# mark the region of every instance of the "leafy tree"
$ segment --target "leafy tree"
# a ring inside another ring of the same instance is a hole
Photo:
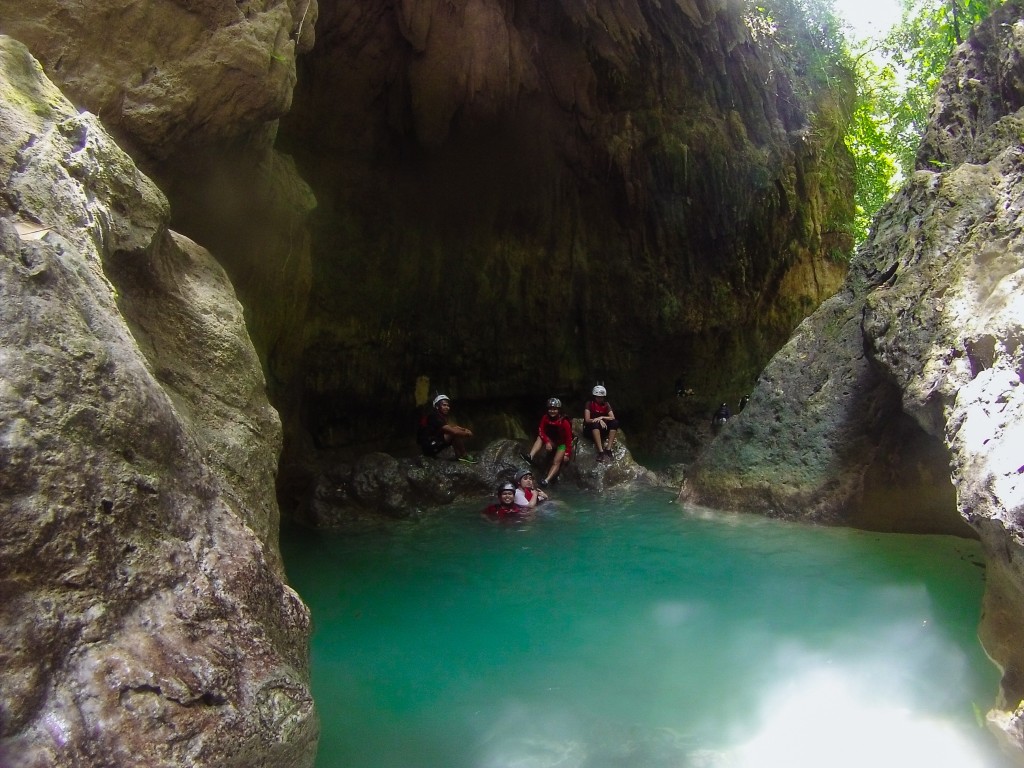
[[[895,110],[892,115],[894,137],[900,144],[899,164],[904,174],[912,173],[917,145],[924,130],[934,95],[943,71],[954,50],[964,39],[972,26],[987,16],[1003,0],[902,0],[904,9],[901,22],[893,28],[882,43],[882,51],[895,66],[905,74],[905,89],[900,99],[886,106]]]
[[[893,131],[894,123],[887,121],[885,116],[893,114],[900,95],[900,88],[894,67],[880,64],[863,55],[858,61],[857,97],[845,141],[854,158],[855,166],[855,202],[854,237],[856,242],[862,242],[866,237],[873,217],[895,190],[900,174],[901,151],[903,146],[899,140],[899,134]]]
[[[900,179],[914,171],[915,154],[928,118],[933,97],[942,73],[954,50],[966,37],[971,27],[992,12],[1004,0],[900,0],[903,10],[901,21],[877,44],[867,40],[857,43],[859,54],[857,61],[858,96],[846,142],[855,157],[857,169],[857,203],[856,239],[862,240],[874,215],[894,190]]]

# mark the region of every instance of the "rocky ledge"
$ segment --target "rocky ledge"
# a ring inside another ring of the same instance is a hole
[[[528,467],[520,454],[529,444],[511,439],[498,439],[474,455],[478,463],[470,464],[456,461],[450,449],[437,458],[399,458],[380,452],[366,454],[353,461],[332,461],[327,457],[300,487],[313,489],[292,500],[297,521],[318,528],[342,527],[355,520],[385,515],[397,518],[411,517],[460,500],[478,499],[482,507],[492,501],[498,484],[512,480],[518,471]],[[609,489],[650,487],[663,484],[660,476],[635,462],[620,431],[612,462],[597,462],[594,447],[579,439],[573,460],[560,473],[556,488],[578,488],[599,492]],[[538,481],[546,471],[545,456],[539,455],[532,468]]]

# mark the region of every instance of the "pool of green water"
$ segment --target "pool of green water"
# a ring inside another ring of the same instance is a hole
[[[453,506],[416,519],[328,533],[286,528],[281,538],[289,580],[313,610],[312,678],[321,718],[318,768],[473,768],[740,767],[1002,768],[979,717],[995,698],[999,676],[976,640],[985,571],[978,543],[950,537],[894,535],[811,527],[670,505],[666,493],[593,494],[561,492],[529,521],[497,524],[478,515],[485,503]]]

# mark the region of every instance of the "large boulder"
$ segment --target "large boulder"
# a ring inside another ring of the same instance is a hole
[[[244,328],[242,310],[223,271],[203,248],[168,229],[168,202],[89,113],[79,113],[46,77],[24,46],[0,35],[0,369],[0,495],[4,518],[0,542],[0,763],[6,766],[311,766],[319,730],[308,679],[309,612],[285,582],[276,543],[278,521],[273,480],[281,439],[280,421],[266,399],[259,361]]]
[[[126,3],[121,0],[34,0],[30,5],[19,0],[0,0],[0,31],[25,43],[53,80],[77,104],[85,106],[100,117],[106,126],[146,158],[180,160],[183,147],[211,145],[251,135],[288,111],[296,79],[295,54],[314,45],[317,0],[248,0],[244,2],[156,0]]]
[[[691,500],[784,516],[886,529],[973,533],[981,538],[988,564],[981,635],[986,648],[1004,672],[999,700],[988,721],[1020,761],[1024,759],[1024,512],[1024,292],[1024,161],[1020,141],[1024,117],[1024,5],[1017,0],[996,11],[957,52],[942,81],[927,134],[918,155],[920,168],[877,217],[872,235],[858,253],[844,289],[804,323],[762,374],[746,412],[733,420],[690,470],[687,485]]]

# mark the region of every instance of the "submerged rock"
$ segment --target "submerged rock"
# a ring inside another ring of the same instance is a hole
[[[1024,759],[1024,611],[1024,358],[1024,152],[1020,140],[1024,116],[1024,4],[1011,2],[994,13],[957,52],[942,80],[928,131],[918,154],[919,169],[877,217],[871,237],[858,252],[843,290],[804,322],[763,373],[744,413],[733,419],[692,468],[687,481],[690,498],[703,503],[770,514],[888,529],[970,533],[979,536],[986,552],[987,573],[981,634],[986,649],[1004,671],[999,700],[988,721],[1019,760]]]
[[[230,284],[207,250],[169,230],[166,198],[117,146],[93,115],[79,112],[64,98],[21,44],[0,35],[0,284],[0,481],[4,524],[0,536],[0,764],[7,766],[311,766],[319,727],[308,680],[309,612],[285,582],[277,548],[278,511],[274,498],[274,474],[281,443],[281,424],[266,398],[262,373]]]

